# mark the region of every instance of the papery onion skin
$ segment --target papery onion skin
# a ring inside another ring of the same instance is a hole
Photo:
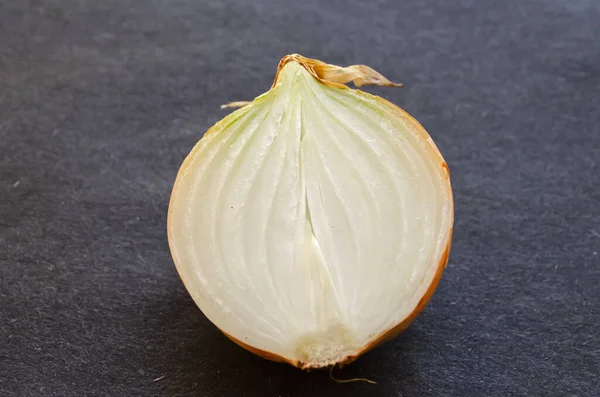
[[[341,366],[352,362],[362,355],[395,337],[409,326],[428,303],[436,290],[444,270],[448,262],[451,246],[454,218],[454,210],[452,192],[448,167],[439,150],[425,129],[411,116],[406,112],[390,102],[380,97],[369,96],[389,110],[394,112],[414,129],[420,133],[422,139],[427,142],[440,162],[439,166],[445,170],[447,192],[445,193],[450,205],[450,225],[447,235],[446,247],[438,262],[434,275],[425,293],[411,313],[396,325],[379,334],[354,354],[348,356],[332,365]],[[369,68],[367,68],[367,80],[354,79],[352,75],[342,76],[339,80],[334,73],[333,79],[327,78],[322,71],[331,68],[345,69],[334,65],[330,65],[295,54],[291,54],[283,58],[279,64],[272,88],[276,85],[279,73],[288,62],[297,62],[312,74],[314,78],[324,84],[338,88],[350,89],[343,83],[353,81],[358,86],[366,84],[372,84],[386,86],[400,86],[389,81]],[[249,345],[236,338],[219,328],[229,339],[245,349],[265,359],[277,362],[287,363],[296,367],[306,370],[323,367],[313,363],[290,359]],[[191,156],[187,156],[180,168],[170,200],[167,223],[169,245],[172,253],[174,240],[172,222],[173,202],[177,192],[178,181],[181,176],[187,172]],[[187,290],[191,291],[181,272],[175,256],[173,256],[176,268]],[[220,123],[217,123],[206,132],[204,138],[218,129]],[[247,101],[246,102],[233,103],[232,107],[247,105]],[[376,73],[374,77],[371,72]]]

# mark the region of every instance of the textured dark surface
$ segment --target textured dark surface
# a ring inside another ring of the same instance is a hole
[[[600,8],[595,0],[501,1],[274,1],[130,0],[82,1],[2,0],[0,12],[0,396],[334,396],[597,396],[600,388]],[[334,384],[325,372],[307,373],[257,358],[228,341],[202,315],[184,289],[171,260],[164,231],[171,185],[183,158],[206,129],[226,114],[218,106],[226,101],[250,99],[269,88],[279,59],[292,51],[338,64],[364,63],[407,85],[402,89],[369,89],[408,110],[428,129],[451,167],[456,203],[455,238],[449,266],[430,305],[404,334],[337,374],[338,378],[364,376],[379,383]]]

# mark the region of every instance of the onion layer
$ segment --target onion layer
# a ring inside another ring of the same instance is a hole
[[[344,83],[396,85],[362,64],[343,68],[293,54],[281,59],[272,89],[251,102],[235,103],[231,106],[245,105],[214,125],[195,146],[182,165],[175,182],[169,208],[168,229],[170,248],[178,271],[191,296],[207,318],[236,343],[261,356],[303,368],[316,368],[347,363],[401,331],[416,317],[432,295],[448,259],[453,225],[453,201],[448,169],[438,149],[422,126],[404,111],[379,97],[345,87]]]

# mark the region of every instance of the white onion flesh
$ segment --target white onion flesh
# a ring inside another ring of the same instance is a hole
[[[169,240],[176,266],[191,295],[208,319],[224,332],[242,343],[309,368],[336,364],[360,352],[375,339],[410,316],[429,289],[450,241],[453,218],[453,203],[447,167],[434,144],[417,123],[393,105],[361,91],[328,86],[319,81],[300,64],[292,61],[284,65],[273,88],[245,107],[230,114],[201,139],[182,166],[173,191],[169,213]]]

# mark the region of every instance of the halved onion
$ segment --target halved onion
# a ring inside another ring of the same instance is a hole
[[[293,54],[281,59],[272,89],[221,120],[204,135],[185,160],[176,179],[169,208],[168,237],[175,264],[187,289],[206,317],[235,342],[260,356],[306,369],[345,364],[403,330],[424,307],[432,295],[449,257],[453,222],[453,200],[448,168],[438,149],[422,126],[404,111],[379,97],[345,87],[344,83],[395,85],[373,70],[361,65],[344,68]]]

